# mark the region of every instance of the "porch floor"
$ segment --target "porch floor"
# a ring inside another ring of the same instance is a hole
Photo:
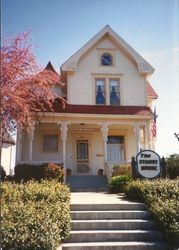
[[[95,175],[74,175],[70,176],[67,176],[66,181],[67,185],[69,185],[72,192],[80,192],[85,191],[83,192],[94,191],[108,191],[108,181],[106,176],[105,175],[101,176]]]

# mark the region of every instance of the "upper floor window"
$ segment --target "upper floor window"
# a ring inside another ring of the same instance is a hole
[[[105,104],[106,102],[105,86],[105,79],[96,79],[96,104]]]
[[[113,58],[111,54],[109,53],[103,53],[101,56],[101,65],[105,66],[109,66],[113,65]]]
[[[117,79],[109,79],[110,91],[110,105],[120,105],[120,100],[119,85],[119,80]]]

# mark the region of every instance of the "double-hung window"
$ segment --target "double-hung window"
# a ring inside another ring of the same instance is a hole
[[[110,91],[110,105],[116,105],[116,106],[120,105],[120,100],[119,85],[119,80],[117,79],[109,79]]]
[[[102,105],[106,104],[106,99],[105,84],[105,79],[96,79],[96,104],[102,104]]]
[[[95,103],[98,105],[108,105],[119,106],[120,104],[120,83],[119,78],[114,79],[112,78],[96,78],[95,81]]]
[[[107,161],[113,163],[118,163],[124,160],[124,136],[108,136],[107,145]]]

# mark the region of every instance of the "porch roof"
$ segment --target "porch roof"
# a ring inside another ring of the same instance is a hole
[[[67,102],[64,106],[59,98],[58,98],[54,101],[53,106],[53,112],[60,113],[70,113],[89,114],[102,114],[121,115],[142,115],[140,116],[151,115],[152,113],[150,107],[144,106],[111,106],[105,105],[107,106],[99,105],[83,105],[67,104]],[[51,110],[47,108],[45,112],[52,112]]]

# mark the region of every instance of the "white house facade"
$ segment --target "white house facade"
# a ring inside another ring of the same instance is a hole
[[[59,98],[54,104],[54,112],[47,111],[39,114],[38,122],[34,122],[34,126],[29,134],[23,133],[18,133],[17,146],[16,164],[24,162],[38,164],[44,162],[52,162],[63,163],[64,167],[71,169],[72,175],[96,175],[99,169],[103,169],[106,174],[110,165],[128,161],[142,149],[154,149],[154,139],[151,132],[151,128],[153,120],[153,114],[151,110],[152,103],[157,97],[157,95],[149,83],[148,78],[154,71],[153,67],[147,62],[129,45],[107,25],[86,44],[67,60],[61,67],[61,80],[65,83],[64,87],[54,87],[54,91],[65,98],[68,101],[64,108]],[[54,70],[51,64],[48,64],[47,70]]]

